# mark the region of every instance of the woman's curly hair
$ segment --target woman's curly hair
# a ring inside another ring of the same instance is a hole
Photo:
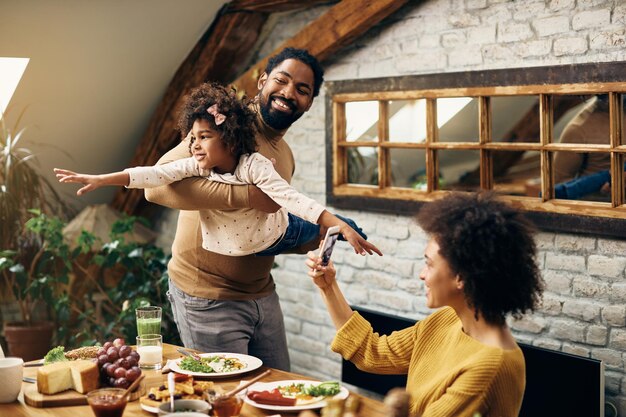
[[[453,193],[444,198],[425,205],[417,215],[417,222],[440,245],[439,253],[448,263],[452,271],[460,276],[464,283],[464,293],[469,306],[475,309],[477,314],[489,323],[500,325],[505,324],[506,314],[512,314],[516,319],[528,311],[533,311],[539,302],[544,288],[544,283],[536,263],[536,245],[533,238],[534,228],[528,220],[518,211],[501,201],[497,200],[493,193]]]
[[[255,136],[256,130],[256,115],[248,106],[245,100],[238,98],[234,90],[210,81],[195,88],[186,96],[179,115],[178,128],[183,138],[190,132],[195,121],[200,119],[208,121],[211,129],[220,134],[222,140],[225,144],[237,158],[244,154],[255,152],[257,148]],[[217,126],[213,115],[209,113],[207,109],[215,104],[218,112],[226,116],[225,122]],[[193,137],[190,143],[190,151],[194,140]]]

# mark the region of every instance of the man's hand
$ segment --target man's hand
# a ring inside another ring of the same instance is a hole
[[[248,193],[249,203],[250,207],[267,213],[275,213],[282,207],[273,200],[263,192],[259,188],[255,186],[248,186]]]

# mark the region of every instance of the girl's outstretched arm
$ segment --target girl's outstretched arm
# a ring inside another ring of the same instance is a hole
[[[128,186],[130,181],[128,173],[123,171],[105,174],[95,175],[75,173],[75,172],[63,169],[54,168],[54,171],[59,182],[64,183],[80,183],[85,185],[77,191],[77,196],[94,190],[103,186]]]

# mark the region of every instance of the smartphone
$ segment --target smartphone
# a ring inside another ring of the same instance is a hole
[[[333,226],[328,229],[320,249],[319,256],[322,260],[321,265],[325,266],[328,265],[334,246],[340,234],[339,230],[339,226]]]

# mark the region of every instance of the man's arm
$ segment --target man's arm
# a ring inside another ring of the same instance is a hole
[[[146,199],[153,203],[175,209],[186,210],[215,209],[230,209],[249,208],[253,207],[266,212],[275,212],[271,208],[276,205],[269,197],[257,190],[252,192],[249,199],[249,188],[254,187],[247,185],[231,185],[217,182],[198,177],[194,177],[181,180],[169,185],[146,189],[145,194]],[[189,138],[187,138],[160,158],[157,164],[163,164],[176,160],[189,157]]]

